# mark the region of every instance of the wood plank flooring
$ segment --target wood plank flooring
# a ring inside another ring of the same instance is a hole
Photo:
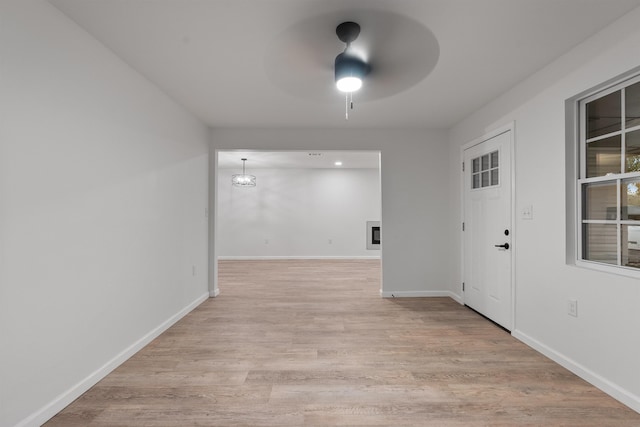
[[[518,341],[483,317],[447,298],[382,299],[379,295],[379,262],[367,260],[345,261],[220,261],[220,296],[204,303],[53,418],[46,426],[509,426],[640,426],[640,415]]]

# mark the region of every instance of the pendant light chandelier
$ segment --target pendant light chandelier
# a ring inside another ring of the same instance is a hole
[[[256,177],[253,175],[249,175],[245,173],[245,166],[246,158],[242,158],[243,166],[242,174],[236,174],[232,175],[232,185],[238,187],[256,187]]]

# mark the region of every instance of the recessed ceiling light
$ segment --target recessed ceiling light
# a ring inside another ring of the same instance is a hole
[[[337,161],[333,164],[336,166],[342,166],[342,162],[341,161]]]

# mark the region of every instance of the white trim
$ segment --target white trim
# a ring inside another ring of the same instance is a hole
[[[139,351],[203,302],[209,298],[208,292],[199,297],[128,347],[114,357],[102,366],[66,391],[59,395],[50,402],[18,423],[15,427],[37,427],[49,420],[123,363]]]
[[[463,155],[466,150],[474,146],[493,138],[509,131],[514,131],[516,122],[512,121],[505,125],[488,132],[482,136],[475,139],[467,143],[461,147],[461,151],[462,159],[464,159]]]
[[[378,206],[379,210],[380,217],[380,221],[382,224],[383,207],[382,200],[383,202],[382,181],[382,153],[381,149],[378,153],[378,193],[380,197]],[[383,252],[381,247],[378,257],[379,255],[380,259],[379,279],[380,285],[380,291],[382,294],[384,287],[384,280],[383,276],[384,268],[384,262],[382,258]],[[382,234],[382,228],[381,231]]]
[[[621,77],[615,78],[610,82],[605,82],[603,87],[600,89],[595,88],[594,90],[586,92],[591,94],[579,99],[580,102],[588,103],[622,89],[632,85],[640,81],[640,75],[637,74],[638,70],[637,67]]]
[[[516,136],[516,124],[514,120],[509,124],[511,135],[510,141],[511,147],[510,146],[511,161],[510,165],[511,169],[511,239],[513,249],[511,252],[511,297],[512,301],[511,326],[510,324],[511,330],[516,330],[516,294],[517,290],[516,283],[516,264],[515,253],[516,249],[515,244],[517,244],[516,238],[517,234],[516,199]]]
[[[628,224],[636,224],[636,222],[627,222],[621,218],[621,183],[628,179],[635,179],[639,176],[639,172],[626,172],[626,136],[640,126],[626,127],[626,92],[629,87],[640,82],[640,75],[637,68],[623,76],[615,79],[574,98],[574,107],[577,111],[578,122],[576,132],[571,143],[576,144],[574,157],[580,162],[579,175],[574,178],[574,187],[576,194],[576,201],[574,217],[570,220],[575,221],[575,241],[576,249],[573,262],[576,266],[635,278],[640,277],[639,273],[628,272],[628,267],[622,266],[622,239],[621,226]],[[616,92],[620,92],[620,117],[621,121],[619,130],[611,132],[591,138],[587,138],[588,119],[585,107],[590,103]],[[620,135],[620,172],[609,175],[593,177],[587,177],[586,162],[586,148],[589,143]],[[607,224],[616,225],[616,264],[606,264],[584,258],[585,249],[584,224]],[[609,220],[584,220],[585,214],[583,206],[583,190],[585,186],[592,183],[602,183],[616,186],[616,218]]]
[[[615,176],[602,176],[586,178],[579,178],[577,183],[582,184],[596,183],[600,182],[603,183],[612,182],[618,180],[622,180],[635,179],[640,177],[640,172],[626,172],[619,174],[615,174]]]
[[[586,146],[586,133],[583,124],[587,122],[586,109],[584,106],[584,100],[576,100],[576,107],[578,110],[577,137],[578,137],[577,145],[576,149],[577,149],[576,156],[579,162],[579,173],[576,179],[581,179],[587,175],[586,164],[586,150],[584,149]]]
[[[549,358],[609,395],[615,399],[626,405],[635,411],[640,413],[640,397],[599,375],[580,364],[524,333],[517,330],[512,332],[512,336]]]
[[[616,234],[617,246],[616,251],[617,265],[622,267],[622,238],[621,234],[622,230],[622,227],[620,223],[621,219],[621,209],[617,207],[616,212]],[[617,179],[616,184],[616,199],[622,208],[621,189],[622,181]],[[624,148],[623,150],[623,157],[624,155]],[[587,259],[583,261],[588,261]],[[628,242],[627,245],[628,248]]]
[[[218,160],[219,152],[238,151],[274,152],[287,151],[298,151],[307,152],[310,150],[292,149],[250,148],[224,148],[214,147],[214,140],[213,133],[211,133],[210,145],[209,186],[210,207],[209,222],[209,282],[210,296],[213,297],[219,295],[218,260],[247,259],[247,260],[268,259],[378,259],[382,260],[382,247],[380,247],[380,254],[375,256],[351,257],[337,257],[333,256],[319,257],[304,256],[298,257],[234,257],[218,256],[219,244],[217,237],[218,217],[218,206],[219,204],[217,186],[218,172]],[[330,150],[322,149],[316,151],[346,151],[378,154],[378,178],[380,201],[379,209],[380,215],[380,222],[382,223],[383,198],[382,183],[382,149]],[[380,288],[382,291],[384,284],[384,280],[383,267],[381,264],[380,273]]]
[[[461,304],[462,304],[462,300],[460,296],[452,292],[447,290],[437,291],[429,291],[418,290],[414,291],[381,291],[380,293],[382,298],[403,298],[426,297],[430,298],[435,297],[447,297],[452,299]]]
[[[464,300],[463,295],[457,294],[453,292],[449,292],[449,294],[448,296],[461,305],[464,305]]]
[[[629,132],[626,128],[626,119],[627,121],[626,112],[626,90],[628,86],[624,86],[621,90],[621,146],[620,172],[625,174],[626,168],[626,138],[627,132]]]
[[[380,254],[375,256],[218,256],[217,260],[326,260],[350,260],[373,259],[377,260],[381,259]]]
[[[596,142],[613,137],[618,136],[620,136],[624,134],[624,130],[619,130],[621,131],[616,131],[588,139],[584,141],[586,145],[587,145],[591,143]],[[623,168],[620,169],[623,170]]]
[[[628,267],[619,265],[609,264],[604,263],[595,261],[583,260],[575,260],[575,266],[579,268],[583,268],[601,272],[606,273],[613,274],[621,276],[633,278],[637,279],[640,278],[640,272],[637,268],[633,267]]]
[[[216,259],[217,245],[217,215],[218,195],[216,190],[217,186],[218,160],[218,150],[214,150],[210,141],[209,150],[209,165],[208,188],[209,211],[208,220],[209,233],[208,238],[208,285],[210,296],[214,297],[219,294],[218,281],[218,267]]]

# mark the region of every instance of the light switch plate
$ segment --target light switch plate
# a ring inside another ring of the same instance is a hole
[[[569,299],[567,308],[567,312],[570,316],[577,317],[578,315],[578,313],[577,300],[570,300]]]

